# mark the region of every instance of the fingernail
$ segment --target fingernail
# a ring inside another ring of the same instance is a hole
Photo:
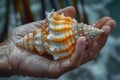
[[[110,26],[105,26],[104,25],[103,30],[105,30],[105,34],[110,34],[111,30]]]
[[[80,39],[82,41],[86,41],[86,38],[83,36],[81,36]]]

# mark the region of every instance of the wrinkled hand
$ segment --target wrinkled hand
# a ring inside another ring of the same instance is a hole
[[[85,54],[83,59],[81,63],[82,64],[86,63],[86,62],[91,60],[95,58],[99,53],[100,51],[104,46],[110,33],[114,27],[115,27],[116,23],[112,18],[108,17],[103,17],[103,18],[99,20],[95,23],[94,22],[93,26],[100,29],[103,29],[105,32],[98,36],[88,43],[87,43],[85,51],[84,55]]]
[[[110,32],[113,28],[115,25],[115,21],[108,17],[104,17],[106,18],[103,18],[94,24],[94,26],[102,29],[106,31],[105,32],[91,41],[92,42],[87,43],[85,37],[81,37],[77,40],[76,45],[75,51],[71,57],[72,58],[66,58],[68,59],[53,61],[55,60],[50,60],[37,54],[35,53],[37,52],[32,52],[28,50],[18,47],[15,45],[14,44],[12,52],[9,57],[9,61],[12,66],[12,69],[18,73],[16,74],[21,74],[36,77],[58,77],[64,73],[76,68],[80,66],[80,64],[82,64],[94,58],[99,52],[105,44],[108,36]],[[39,21],[31,23],[18,27],[17,28],[13,30],[12,34],[10,36],[10,40],[14,43],[21,38],[29,33],[34,31],[35,29],[43,27],[42,26],[42,25],[45,21],[44,19],[43,21]],[[69,7],[62,9],[58,11],[59,14],[64,13],[66,17],[67,16],[71,16],[73,18],[75,14],[75,9],[72,7]]]

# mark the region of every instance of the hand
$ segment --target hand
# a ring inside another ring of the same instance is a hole
[[[104,46],[110,33],[114,27],[115,27],[116,23],[112,18],[108,17],[105,17],[99,20],[95,23],[93,25],[94,27],[102,29],[105,31],[104,33],[98,36],[88,43],[87,43],[86,47],[87,46],[85,50],[85,54],[83,59],[81,63],[82,64],[83,64],[93,59],[98,55],[100,51]]]
[[[68,58],[63,60],[53,61],[55,60],[50,60],[44,57],[40,56],[40,55],[25,49],[18,47],[15,45],[13,47],[12,53],[10,54],[9,59],[10,65],[12,66],[12,70],[15,72],[17,72],[17,74],[21,74],[35,77],[58,77],[64,73],[73,69],[79,66],[81,62],[82,57],[81,59],[83,52],[84,54],[85,44],[85,39],[86,38],[82,37],[77,40],[76,50],[75,48],[75,54],[74,52],[71,58]],[[14,43],[21,38],[29,33],[34,31],[35,29],[40,28],[41,28],[43,23],[45,23],[45,20],[41,21],[39,21],[31,23],[18,27],[17,28],[13,30],[12,34],[10,36],[10,40]],[[75,9],[72,7],[68,7],[63,9],[62,9],[58,11],[59,14],[64,13],[65,16],[69,16],[73,18],[75,13]]]
[[[82,61],[82,64],[94,58],[99,52],[104,45],[110,32],[113,28],[115,26],[115,22],[110,18],[104,18],[94,24],[95,27],[101,28],[105,30],[105,32],[87,44],[86,39],[85,37],[81,37],[77,40],[76,45],[75,51],[71,57],[72,58],[63,59],[65,60],[60,60],[56,61],[50,60],[39,55],[34,52],[32,52],[28,50],[18,47],[15,45],[13,44],[19,39],[38,28],[41,28],[43,23],[45,22],[45,20],[41,21],[39,21],[31,23],[18,27],[17,28],[13,30],[12,34],[10,36],[9,41],[13,43],[11,47],[12,47],[12,50],[8,57],[8,61],[11,67],[12,67],[12,71],[16,73],[14,74],[19,74],[31,76],[36,77],[58,77],[64,73],[76,68],[80,66],[80,65]],[[75,13],[75,9],[72,7],[68,7],[58,11],[59,14],[64,13],[66,17],[67,16],[71,16],[73,18]],[[104,25],[108,25],[108,27],[106,26]]]

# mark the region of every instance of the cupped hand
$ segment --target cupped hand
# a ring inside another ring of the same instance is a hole
[[[104,46],[107,40],[110,33],[113,29],[115,27],[116,23],[112,18],[108,17],[103,17],[103,18],[99,20],[95,23],[92,25],[97,28],[105,30],[103,31],[105,32],[95,38],[89,42],[88,42],[86,46],[85,53],[84,57],[81,63],[82,64],[83,64],[95,58],[99,53]]]
[[[75,53],[71,56],[73,57],[62,60],[56,60],[58,61],[48,59],[42,56],[41,56],[35,52],[32,52],[28,50],[21,48],[15,45],[13,45],[13,49],[12,52],[9,57],[9,61],[12,66],[12,69],[16,72],[18,73],[16,74],[20,74],[36,77],[58,77],[64,73],[73,69],[79,66],[82,58],[81,57],[84,52],[85,46],[85,39],[86,38],[82,37],[77,40],[77,44],[76,46]],[[10,38],[11,42],[15,43],[20,39],[29,33],[32,32],[37,29],[42,27],[43,24],[44,26],[45,20],[42,21],[39,21],[31,23],[18,27],[13,30],[12,34],[10,34]],[[58,11],[59,14],[64,13],[65,16],[69,16],[73,18],[75,14],[75,9],[72,7],[68,7],[63,9],[62,9]]]
[[[58,77],[64,73],[76,68],[80,66],[80,64],[82,64],[86,62],[91,60],[91,59],[95,58],[96,54],[97,56],[99,52],[105,44],[108,36],[110,32],[113,28],[115,25],[115,21],[108,17],[105,17],[94,24],[94,26],[102,29],[106,31],[105,32],[88,43],[86,42],[86,38],[84,37],[83,36],[78,39],[76,43],[75,51],[71,57],[61,60],[56,60],[58,61],[48,59],[42,56],[41,56],[35,52],[32,52],[28,50],[18,47],[15,45],[13,45],[12,52],[9,57],[9,61],[12,67],[13,71],[14,71],[18,74],[26,75],[36,77],[49,77],[54,78]],[[37,29],[42,27],[42,26],[45,22],[45,20],[41,21],[39,21],[31,23],[18,27],[17,28],[13,30],[12,34],[10,36],[10,40],[12,43],[16,43],[17,41],[18,40],[29,33],[32,32]],[[58,11],[59,14],[63,13],[66,15],[64,16],[69,16],[73,18],[75,14],[75,9],[72,7],[69,7],[62,9]]]

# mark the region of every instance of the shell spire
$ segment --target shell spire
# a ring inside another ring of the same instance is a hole
[[[93,26],[81,23],[77,23],[79,24],[74,25],[74,30],[75,38],[77,38],[81,36],[85,36],[87,40],[91,40],[92,39],[98,35],[104,32],[105,31],[94,27]]]
[[[42,36],[42,29],[37,29],[39,30],[34,31],[36,32],[30,33],[19,40],[17,41],[17,45],[22,47],[23,48],[33,51],[38,51],[40,55],[44,54],[45,51],[43,47]]]
[[[46,52],[52,55],[54,59],[55,60],[62,59],[68,57],[69,57],[73,54],[75,50],[76,40],[81,36],[85,36],[88,41],[92,39],[98,35],[104,32],[103,30],[93,27],[93,26],[81,23],[79,23],[74,19],[68,16],[67,17],[62,14],[60,15],[53,10],[51,13],[46,12],[47,25],[45,25],[41,28],[39,28],[33,32],[31,33],[30,33],[19,40],[17,41],[17,45],[29,50],[36,51],[41,55],[43,54],[47,54],[44,52]]]

